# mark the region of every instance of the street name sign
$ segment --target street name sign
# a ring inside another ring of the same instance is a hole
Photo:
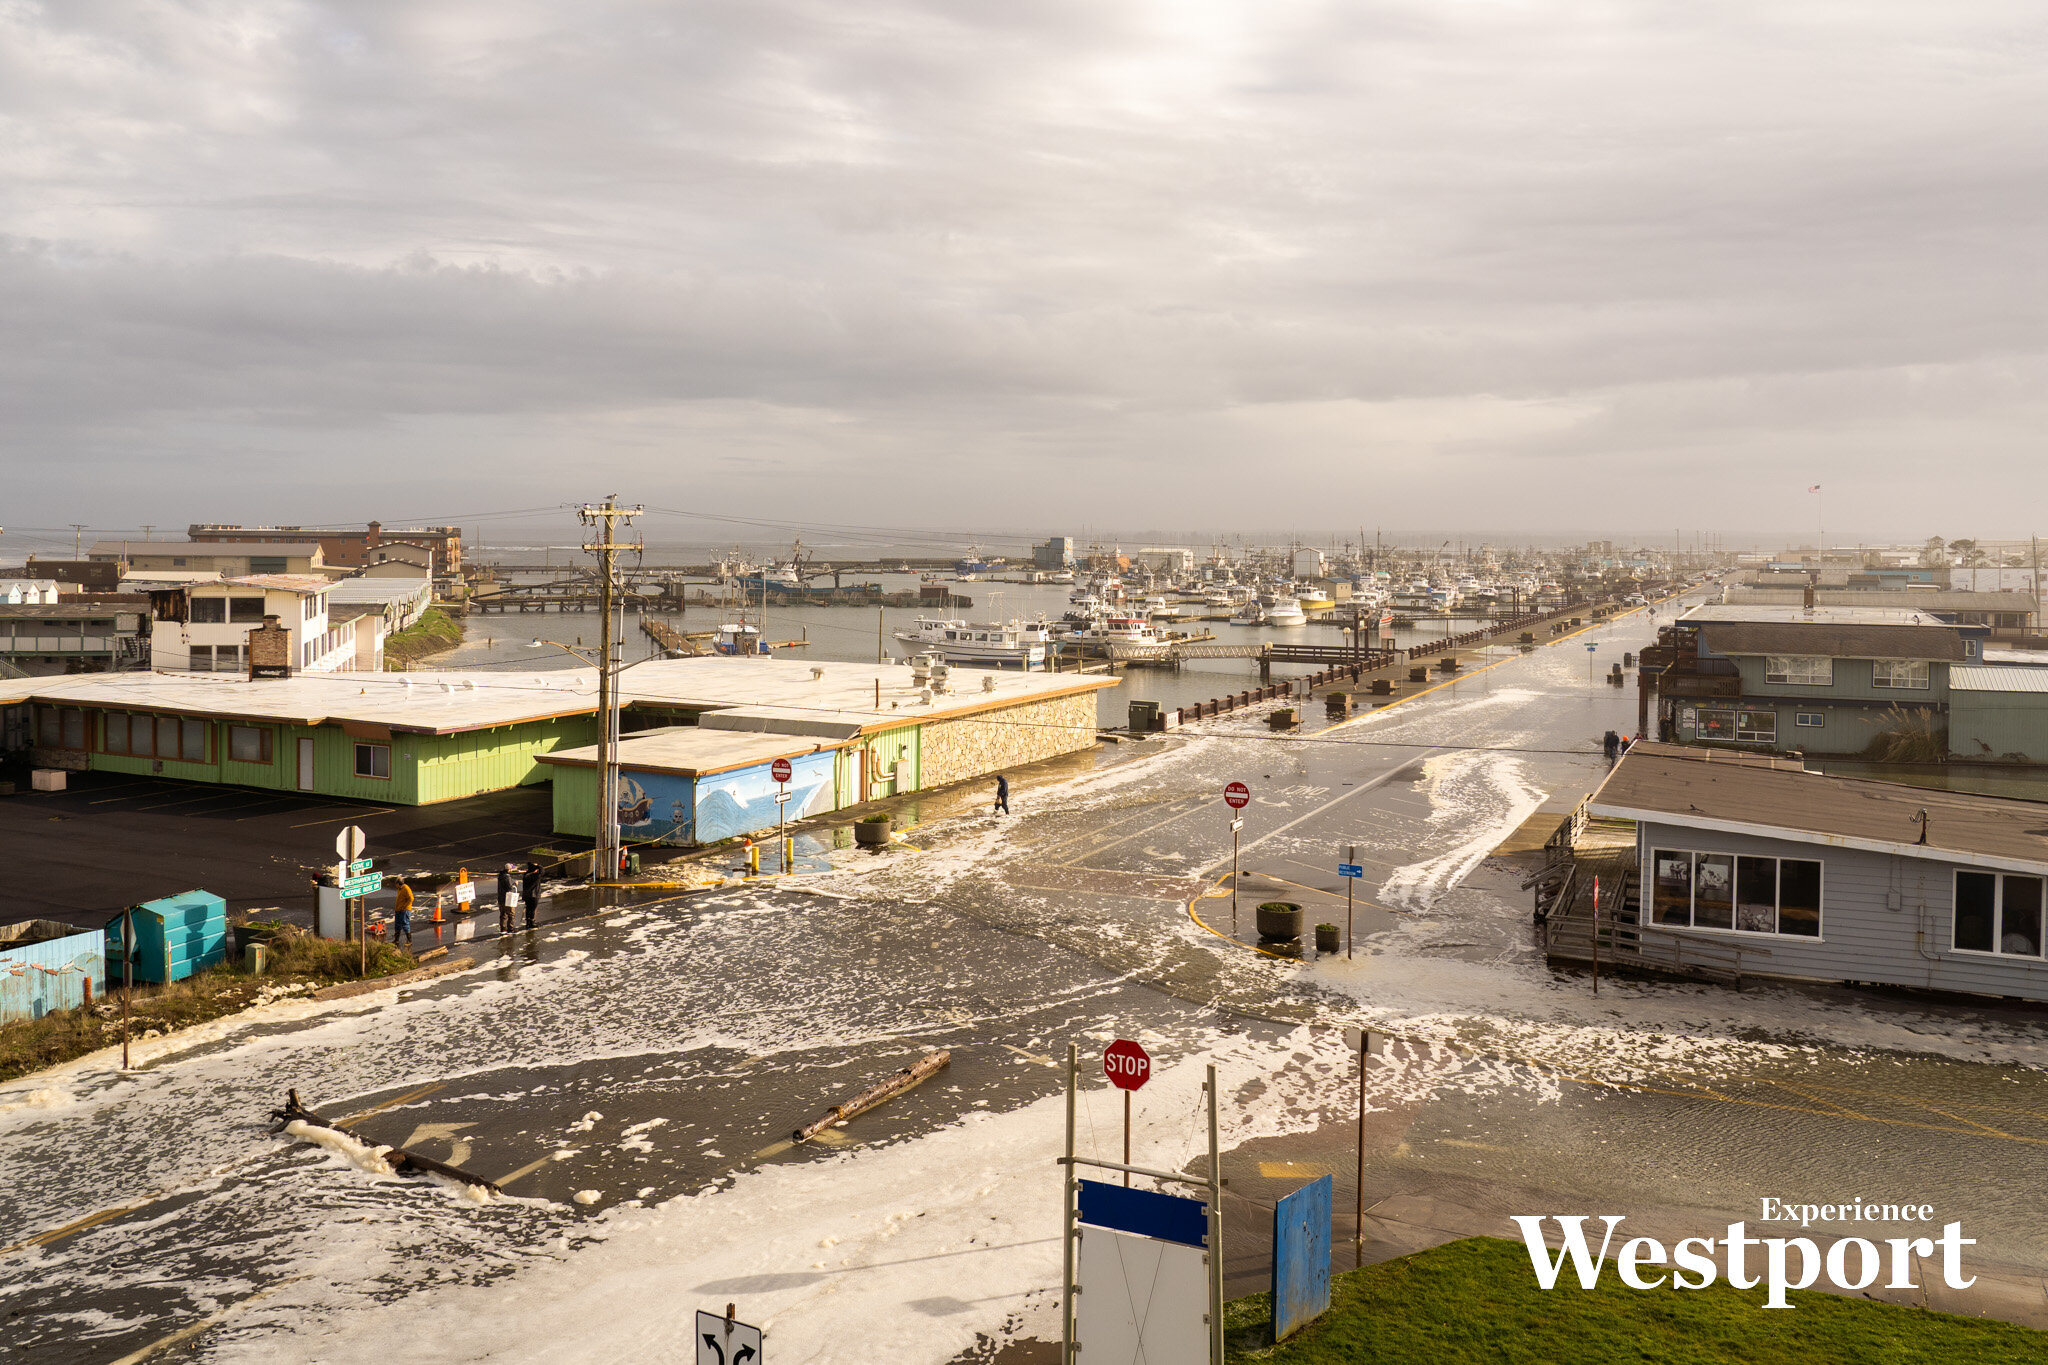
[[[342,882],[341,891],[344,898],[354,898],[366,895],[380,890],[383,882],[383,874],[373,872],[361,875],[349,877]]]
[[[374,860],[367,858],[358,858],[349,864],[348,875],[353,876],[360,876],[372,870]]]
[[[1365,874],[1361,863],[1339,863],[1338,868],[1340,876],[1347,878],[1362,878]]]

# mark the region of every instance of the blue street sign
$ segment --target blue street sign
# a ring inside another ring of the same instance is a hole
[[[1589,643],[1585,647],[1588,652],[1593,652],[1597,650],[1597,644]]]
[[[1364,872],[1362,864],[1354,863],[1339,863],[1338,868],[1340,876],[1350,878],[1363,878]]]

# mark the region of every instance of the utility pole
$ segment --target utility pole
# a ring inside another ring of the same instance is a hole
[[[82,532],[85,528],[85,524],[73,523],[69,524],[74,531],[74,562],[82,557]]]
[[[601,624],[598,670],[598,707],[600,727],[598,746],[598,804],[592,881],[616,880],[619,870],[618,801],[616,759],[619,731],[616,678],[621,664],[619,632],[614,629],[613,611],[616,598],[616,555],[620,549],[640,550],[640,542],[622,543],[616,537],[617,522],[629,522],[644,510],[639,506],[621,507],[614,493],[599,504],[584,504],[578,513],[583,524],[598,528],[598,539],[581,547],[599,557]]]
[[[143,523],[141,528],[145,533],[145,540],[148,541],[152,539],[152,534],[155,524]]]

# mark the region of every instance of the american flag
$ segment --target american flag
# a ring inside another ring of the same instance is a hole
[[[1809,493],[1817,493],[1821,491],[1821,485],[1811,485],[1808,490]]]

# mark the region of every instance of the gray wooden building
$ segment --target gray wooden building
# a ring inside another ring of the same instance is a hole
[[[1584,959],[1595,941],[1609,965],[1733,978],[1767,976],[1888,985],[2048,1001],[2048,804],[1932,790],[1810,772],[1795,760],[1648,743],[1632,748],[1587,801],[1582,816],[1633,832],[1632,841],[1604,853],[1608,892],[1602,925],[1592,924],[1587,896],[1569,891],[1538,904],[1551,957]]]

